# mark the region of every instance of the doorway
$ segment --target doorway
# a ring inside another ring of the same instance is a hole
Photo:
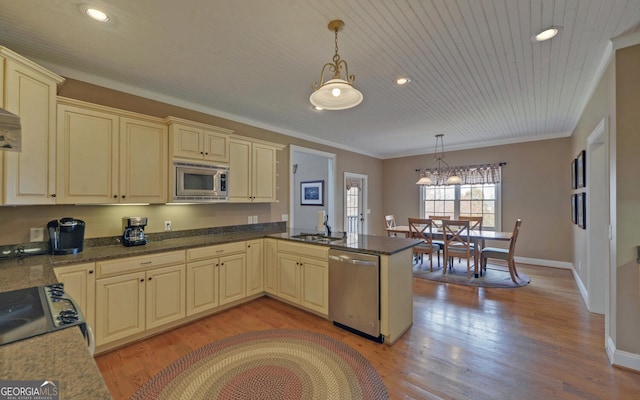
[[[608,179],[609,173],[609,160],[608,118],[602,119],[588,138],[586,170],[587,182],[587,219],[587,280],[586,285],[588,293],[587,306],[592,313],[606,314],[608,294],[609,276],[609,231],[610,227],[609,214],[609,183]]]
[[[367,184],[368,176],[360,174],[345,172],[344,177],[344,219],[345,217],[344,225],[346,233],[359,234],[367,234]]]
[[[336,158],[335,154],[298,146],[290,145],[290,174],[289,227],[312,231],[323,231],[320,220],[320,214],[328,217],[327,223],[331,228],[335,226],[334,192],[335,182],[335,168]],[[304,204],[301,200],[301,185],[306,182],[313,182],[319,186],[320,196],[316,204]]]

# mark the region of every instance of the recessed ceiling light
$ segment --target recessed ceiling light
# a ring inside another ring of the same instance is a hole
[[[562,27],[553,26],[543,30],[537,34],[533,36],[532,36],[531,40],[535,42],[540,42],[552,39],[554,37],[560,32],[561,28]]]
[[[107,13],[97,8],[86,5],[81,5],[80,8],[86,15],[95,20],[101,22],[109,22],[110,18]]]
[[[407,77],[401,77],[397,79],[396,82],[399,85],[404,85],[409,83],[410,81],[411,83],[411,79]]]

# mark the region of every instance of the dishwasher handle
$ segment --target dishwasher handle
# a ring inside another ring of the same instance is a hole
[[[347,263],[351,264],[369,266],[376,266],[379,265],[375,262],[368,261],[356,259],[340,256],[330,255],[329,258],[331,260]]]

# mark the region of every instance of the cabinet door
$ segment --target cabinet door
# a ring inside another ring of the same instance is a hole
[[[251,165],[252,173],[252,202],[276,202],[276,148],[259,143],[253,143],[252,152],[252,161]]]
[[[55,274],[59,282],[63,283],[65,292],[69,294],[80,307],[87,323],[93,327],[95,326],[95,263],[85,263],[83,264],[54,268]]]
[[[197,128],[179,124],[172,124],[171,127],[172,152],[174,157],[179,157],[202,160],[204,155],[203,148],[203,130]]]
[[[5,204],[55,204],[56,184],[56,144],[55,140],[56,130],[55,123],[57,82],[51,78],[15,62],[7,59],[6,66],[5,108],[10,111],[20,116],[22,129],[20,152],[6,152],[5,179]]]
[[[299,303],[300,299],[300,262],[299,257],[287,254],[278,254],[278,296],[294,303]]]
[[[307,258],[301,258],[302,265],[301,290],[301,304],[307,308],[324,314],[328,314],[328,263],[318,260]]]
[[[264,288],[267,293],[277,294],[278,288],[277,284],[278,280],[277,273],[278,270],[277,243],[276,239],[264,239],[265,248],[264,253],[264,269],[265,273],[264,280]]]
[[[59,104],[58,109],[57,155],[57,204],[89,204],[118,202],[118,119],[116,115],[86,108],[77,107],[70,105]]]
[[[229,187],[229,202],[251,202],[251,167],[250,163],[251,157],[251,142],[236,139],[234,138],[229,140],[229,164],[230,168]]]
[[[187,264],[187,289],[186,293],[187,299],[187,315],[191,315],[217,307],[219,303],[218,298],[219,293],[218,286],[218,271],[219,259],[211,259]]]
[[[120,117],[120,183],[119,196],[120,202],[135,203],[167,203],[168,174],[168,130],[165,125],[155,122],[127,117]]]
[[[220,258],[219,274],[220,284],[220,306],[246,297],[246,283],[245,279],[246,263],[246,254],[237,254]]]
[[[264,292],[263,269],[263,239],[255,240],[247,241],[247,272],[246,274],[247,278],[246,295],[248,296],[259,293]]]
[[[150,329],[181,319],[185,317],[185,265],[177,265],[152,270],[146,272],[147,285],[146,292],[146,329]]]
[[[145,331],[145,272],[140,272],[96,280],[96,323],[95,327],[96,337],[96,345],[98,346]]]
[[[227,164],[229,162],[228,139],[228,135],[223,134],[205,129],[203,132],[203,141],[204,159],[208,161],[218,162]]]

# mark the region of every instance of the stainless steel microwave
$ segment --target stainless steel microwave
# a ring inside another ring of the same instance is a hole
[[[175,160],[173,164],[174,166],[174,177],[173,202],[213,202],[228,201],[229,167],[210,164]]]

